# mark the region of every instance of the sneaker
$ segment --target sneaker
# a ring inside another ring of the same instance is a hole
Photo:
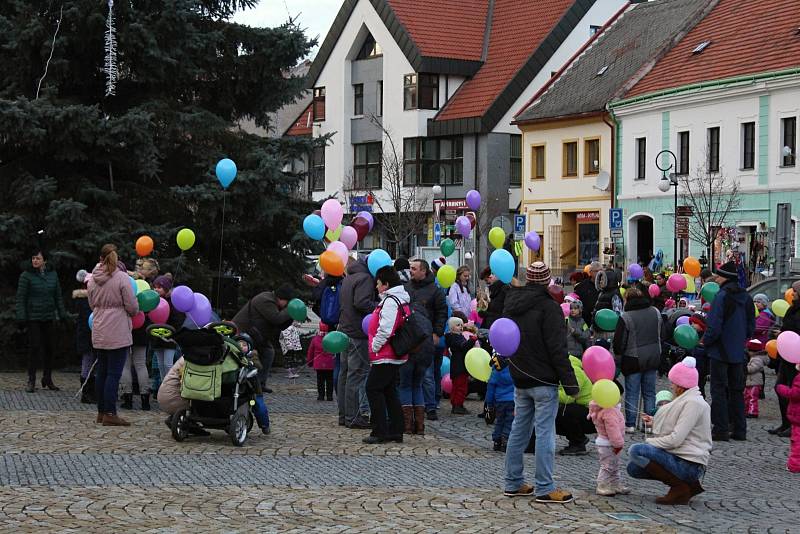
[[[630,426],[632,427],[626,427],[625,429],[625,433],[627,434],[631,434],[635,433],[636,429],[634,426]]]
[[[631,493],[631,489],[624,485],[620,484],[613,487],[616,494],[625,495],[629,494]]]
[[[493,451],[500,452],[502,449],[502,441],[501,441],[497,440],[499,441],[494,441],[493,450]]]
[[[532,496],[534,492],[534,487],[528,484],[524,484],[516,490],[508,490],[504,491],[504,495],[508,497],[528,496]]]
[[[26,388],[26,392],[31,393],[35,392],[35,383],[33,382],[28,382]]]
[[[577,456],[584,455],[588,454],[585,444],[572,444],[574,445],[569,445],[560,450],[559,450],[558,454],[564,456]]]
[[[438,420],[438,415],[436,410],[431,410],[426,412],[426,419],[431,421],[435,421]]]
[[[616,490],[610,486],[602,484],[598,484],[596,488],[596,494],[603,496],[616,496]]]
[[[549,493],[536,497],[536,502],[543,503],[568,503],[573,501],[573,495],[563,490],[557,489]]]
[[[470,413],[462,406],[453,406],[451,412],[452,414],[457,415],[466,415]]]

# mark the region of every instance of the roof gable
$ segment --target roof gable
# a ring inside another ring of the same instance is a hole
[[[313,122],[312,111],[313,101],[305,108],[290,127],[285,131],[284,135],[289,136],[308,136],[312,135],[312,128]]]

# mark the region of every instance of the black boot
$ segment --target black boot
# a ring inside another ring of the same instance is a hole
[[[91,378],[86,378],[85,380],[81,378],[81,397],[80,402],[84,404],[92,404],[93,402],[90,396],[91,388],[90,382]]]
[[[60,389],[53,383],[52,379],[49,375],[47,376],[43,376],[42,381],[42,388],[44,389],[48,389],[52,391],[59,391]]]
[[[151,409],[150,406],[150,397],[149,393],[147,394],[142,394],[141,397],[141,409],[144,411],[148,411]]]
[[[35,380],[29,380],[26,387],[26,392],[31,393],[33,393],[35,390]]]
[[[122,395],[122,403],[120,404],[120,408],[125,409],[132,409],[132,396],[134,396],[130,393],[126,393]]]

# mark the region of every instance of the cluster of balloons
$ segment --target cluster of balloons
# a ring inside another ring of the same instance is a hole
[[[323,204],[320,210],[306,216],[303,222],[303,230],[308,237],[313,240],[326,240],[328,244],[326,250],[320,257],[320,267],[328,274],[335,276],[341,276],[346,268],[349,252],[373,229],[374,219],[371,213],[364,211],[359,212],[349,225],[342,225],[344,213],[342,206],[337,199],[328,199]]]
[[[198,326],[202,326],[210,322],[212,315],[212,309],[209,299],[203,294],[194,292],[187,286],[177,286],[172,291],[171,298],[172,304],[177,311],[187,314],[192,321]]]
[[[592,399],[600,406],[604,408],[609,408],[616,405],[620,399],[620,394],[619,389],[613,381],[616,373],[616,366],[613,357],[608,350],[600,346],[591,346],[584,351],[582,358],[583,369],[587,376],[593,384],[592,391]]]

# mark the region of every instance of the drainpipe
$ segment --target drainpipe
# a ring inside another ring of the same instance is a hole
[[[616,137],[618,129],[619,123],[610,107],[606,104],[606,113],[603,117],[603,122],[610,127],[611,135],[611,178],[610,182],[611,202],[611,207],[614,208],[616,204],[616,181],[618,169],[617,163],[617,142]],[[626,262],[625,249],[625,231],[623,227],[622,252],[622,258],[623,266]],[[612,122],[607,121],[609,116]]]

